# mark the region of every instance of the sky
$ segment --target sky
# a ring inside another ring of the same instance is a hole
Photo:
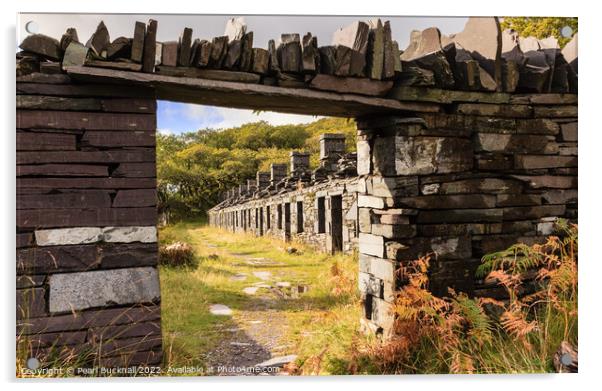
[[[34,22],[37,32],[59,39],[68,27],[76,27],[80,41],[86,42],[95,29],[100,20],[103,20],[109,31],[112,40],[120,36],[132,37],[135,21],[147,21],[151,18],[158,21],[158,29],[157,38],[158,42],[177,40],[184,27],[193,28],[193,38],[210,39],[224,34],[226,22],[231,17],[243,16],[247,25],[247,31],[254,31],[254,47],[267,48],[268,39],[275,39],[277,43],[280,33],[298,33],[302,35],[309,32],[318,37],[318,45],[326,45],[331,43],[333,32],[358,20],[366,20],[378,17],[384,20],[390,20],[393,38],[398,41],[400,48],[407,48],[411,30],[422,30],[429,27],[438,27],[445,35],[460,32],[467,21],[467,17],[432,17],[367,15],[359,16],[286,16],[235,15],[113,14],[25,14],[19,14],[17,29],[17,46],[28,33],[25,28],[28,22]],[[163,101],[159,101],[157,112],[158,130],[165,134],[175,134],[207,128],[217,129],[238,126],[248,122],[264,120],[274,125],[307,123],[315,120],[319,117],[269,112],[263,112],[256,114],[249,110],[245,110]]]

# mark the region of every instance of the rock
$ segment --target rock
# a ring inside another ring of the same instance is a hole
[[[174,41],[170,41],[168,42],[164,42],[162,46],[162,65],[169,66],[173,66],[173,67],[177,66],[178,58],[178,42]]]
[[[408,65],[415,65],[432,71],[435,78],[435,85],[442,88],[452,88],[454,85],[454,74],[441,46],[441,36],[440,31],[436,28],[429,28],[419,32],[413,31],[411,38],[411,42],[401,56],[401,60]]]
[[[287,364],[296,360],[297,359],[297,355],[286,355],[288,356],[284,356],[274,357],[266,361],[259,363],[254,366],[258,367],[282,367]]]
[[[389,79],[395,76],[395,67],[396,61],[395,57],[399,54],[394,52],[394,48],[392,38],[392,34],[390,25],[390,21],[386,21],[383,26],[384,46],[384,53],[383,76],[384,79]]]
[[[213,38],[212,43],[212,48],[211,53],[209,59],[209,65],[210,67],[218,69],[222,67],[228,51],[228,44],[229,40],[228,36],[222,36]]]
[[[395,75],[397,75],[402,72],[401,53],[398,42],[394,40],[392,42],[393,59],[394,67],[394,71]]]
[[[383,25],[380,19],[373,19],[367,22],[370,29],[369,34],[367,53],[367,71],[368,77],[372,79],[381,80],[383,76],[384,54],[384,30]]]
[[[253,64],[252,61],[253,57],[253,32],[249,32],[244,35],[242,40],[241,53],[240,59],[239,70],[245,72],[250,72]]]
[[[42,56],[45,58],[56,61],[60,60],[62,56],[62,51],[59,42],[55,39],[42,34],[34,34],[26,37],[19,46],[23,50]]]
[[[108,242],[129,243],[133,242],[152,243],[157,242],[157,234],[156,227],[152,226],[147,227],[107,227],[103,228],[103,241]]]
[[[395,86],[421,86],[426,87],[435,85],[435,79],[434,72],[426,69],[415,66],[408,65],[404,65],[401,73],[395,81]]]
[[[142,62],[144,43],[146,31],[146,25],[142,22],[135,22],[134,36],[132,41],[131,56],[131,60],[137,63],[141,63]]]
[[[155,52],[154,65],[155,67],[161,64],[162,58],[162,43],[158,42],[156,42],[155,45]]]
[[[102,229],[95,227],[80,227],[78,228],[52,229],[46,230],[39,230],[35,231],[36,244],[39,246],[67,245],[94,243],[98,242],[102,240]]]
[[[291,283],[289,282],[283,281],[279,281],[281,282],[276,282],[276,286],[282,288],[287,288],[291,287]]]
[[[59,45],[61,49],[61,50],[65,51],[71,42],[75,42],[79,43],[79,40],[77,32],[75,28],[68,28],[64,34],[62,36]]]
[[[132,41],[125,37],[119,37],[108,45],[106,50],[108,59],[123,58],[129,58],[131,55],[131,47]]]
[[[373,96],[385,96],[393,86],[393,81],[387,81],[373,80],[362,78],[339,77],[322,74],[319,74],[314,77],[310,83],[310,88],[321,90],[332,91],[343,93],[350,93]]]
[[[373,159],[373,171],[379,175],[387,176],[406,175],[422,175],[434,173],[446,173],[471,170],[473,162],[472,143],[468,139],[454,138],[426,137],[416,137],[397,136],[393,137],[384,137],[375,140]]]
[[[243,289],[243,293],[247,294],[248,295],[255,295],[259,287],[247,287]]]
[[[282,72],[286,72],[297,73],[301,71],[301,67],[302,59],[300,38],[299,34],[281,34],[281,40],[278,46],[277,51],[278,63]]]
[[[351,58],[352,50],[345,46],[340,45],[334,47],[334,74],[338,76],[348,76],[350,73],[351,62]]]
[[[91,49],[94,54],[98,56],[105,57],[102,52],[106,50],[110,43],[110,38],[109,33],[103,21],[101,21],[97,27],[96,31],[92,35],[87,42],[85,46]]]
[[[201,44],[201,40],[197,38],[193,42],[191,47],[190,56],[190,61],[188,65],[189,66],[194,67],[196,63],[196,56],[198,52],[199,45]]]
[[[578,373],[578,353],[576,349],[570,343],[566,341],[562,341],[559,348],[555,353],[553,358],[553,362],[556,372],[561,373]]]
[[[251,71],[258,74],[267,75],[269,68],[269,60],[270,56],[268,51],[264,49],[260,48],[253,48],[253,53],[252,58],[253,58]]]
[[[209,310],[211,314],[219,316],[228,316],[232,315],[232,310],[228,307],[226,305],[218,304],[213,304],[212,306],[211,304]]]
[[[88,57],[89,49],[82,44],[75,42],[71,42],[65,51],[62,62],[62,69],[64,70],[71,66],[81,66],[85,64]]]
[[[240,59],[242,47],[242,42],[239,40],[235,40],[233,41],[229,41],[228,46],[227,53],[223,64],[223,68],[228,69],[235,69],[238,65]]]
[[[302,45],[302,68],[304,73],[313,74],[320,71],[320,55],[318,49],[317,37],[311,35],[311,33],[307,33],[307,34],[303,36]]]
[[[146,73],[153,73],[155,68],[156,54],[157,50],[156,45],[156,39],[158,24],[156,20],[150,19],[148,25],[146,29],[146,34],[144,40],[143,54],[142,61],[143,64],[142,71]]]
[[[201,40],[196,47],[195,52],[193,58],[193,63],[190,65],[197,67],[206,67],[209,63],[209,61],[212,49],[212,43],[205,40]]]
[[[293,247],[287,247],[286,250],[287,253],[290,254],[294,254],[298,252],[298,249],[297,249]]]
[[[88,59],[85,63],[86,66],[113,69],[120,70],[133,71],[137,72],[142,69],[142,65],[134,63],[117,61],[109,61]]]
[[[252,344],[247,342],[243,342],[231,341],[230,344],[232,346],[239,346],[244,347],[251,346]]]
[[[35,73],[39,73],[41,68],[40,66],[40,62],[37,57],[24,56],[16,59],[16,72],[17,82],[21,77]]]
[[[518,86],[520,78],[520,71],[519,66],[516,62],[508,60],[508,61],[503,62],[502,67],[503,87],[503,91],[506,92],[513,93]]]
[[[523,66],[526,60],[522,50],[521,49],[519,44],[520,40],[519,34],[515,31],[510,29],[505,29],[502,33],[502,49],[501,54],[502,58],[508,61],[512,61],[519,65],[519,66]]]
[[[183,66],[190,66],[191,49],[192,39],[192,35],[193,29],[186,27],[183,31],[179,39],[179,48],[178,61],[178,65]]]
[[[349,67],[349,73],[343,76],[363,76],[365,73],[367,46],[368,47],[369,26],[365,23],[360,21],[356,21],[350,25],[339,29],[334,34],[332,44],[336,46],[343,46],[351,49]]]
[[[320,54],[320,73],[330,75],[334,75],[336,68],[336,48],[333,46],[323,46],[318,49]]]
[[[495,81],[497,86],[501,91],[502,83],[501,52],[502,52],[502,35],[498,19],[497,17],[470,17],[462,32],[456,34],[450,37],[456,43],[469,52],[473,59],[479,62],[479,64]]]
[[[272,274],[271,272],[267,271],[257,271],[252,273],[254,274],[253,275],[261,280],[266,281],[270,279]]]
[[[280,67],[278,58],[277,51],[274,40],[269,40],[268,43],[268,51],[270,60],[269,61],[269,70],[271,74],[278,74],[280,71]]]
[[[231,18],[227,21],[224,34],[226,36],[228,36],[229,41],[241,40],[245,34],[247,29],[247,26],[243,17],[234,17],[236,18]]]
[[[561,124],[560,129],[561,127],[562,139],[565,141],[578,141],[578,123],[576,122],[570,122],[572,123],[567,123]]]
[[[365,233],[359,233],[359,253],[371,255],[378,257],[383,258],[384,256],[385,245],[383,237]]]
[[[564,47],[561,52],[565,60],[569,65],[576,76],[578,73],[578,33],[575,33],[571,40]]]
[[[113,305],[121,305],[139,303],[149,303],[158,300],[160,296],[158,273],[154,267],[142,267],[140,268],[131,268],[59,274],[54,274],[48,277],[49,291],[48,295],[49,309],[51,313],[70,312],[83,309]]]

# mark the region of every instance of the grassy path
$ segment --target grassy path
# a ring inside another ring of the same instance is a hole
[[[356,262],[352,256],[339,255],[333,256],[318,253],[300,244],[291,244],[300,251],[290,255],[285,249],[285,243],[272,239],[231,233],[194,223],[182,223],[162,230],[160,236],[162,242],[181,240],[190,243],[195,249],[199,262],[196,269],[161,268],[162,312],[166,364],[172,366],[200,366],[206,368],[209,374],[236,375],[249,374],[248,368],[274,357],[297,355],[298,366],[324,352],[324,346],[334,356],[340,355],[351,343],[355,335],[360,311],[355,291]],[[223,304],[233,311],[227,316],[215,315],[210,312],[211,305]],[[320,372],[340,372],[335,362],[331,369],[319,368]]]

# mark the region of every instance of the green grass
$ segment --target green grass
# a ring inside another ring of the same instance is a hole
[[[235,327],[234,320],[238,312],[252,306],[257,297],[245,295],[241,289],[261,280],[252,275],[253,271],[266,270],[271,272],[273,281],[285,281],[309,285],[309,291],[297,299],[277,301],[276,309],[287,317],[289,327],[282,331],[283,343],[292,344],[291,351],[299,356],[300,364],[327,346],[326,360],[344,355],[359,334],[358,329],[361,308],[356,292],[357,259],[350,255],[328,255],[317,252],[299,243],[287,244],[276,239],[233,233],[210,227],[198,222],[184,222],[161,229],[159,237],[162,243],[180,240],[192,245],[198,258],[198,267],[194,269],[161,267],[160,273],[162,297],[162,323],[166,364],[173,366],[192,365],[203,366],[207,364],[202,357],[218,345],[225,329]],[[213,315],[209,313],[209,306],[217,303],[226,305],[234,311],[233,318]],[[249,258],[265,258],[279,264],[257,266],[244,263]],[[335,261],[342,271],[341,279],[333,280],[331,268]],[[239,273],[247,274],[246,281],[233,281],[230,277]],[[342,283],[348,291],[338,294],[333,294],[333,288]],[[288,254],[284,248],[291,245],[299,249],[299,254]],[[335,365],[332,370],[339,373]]]

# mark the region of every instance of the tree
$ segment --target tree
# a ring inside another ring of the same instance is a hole
[[[566,26],[570,27],[574,34],[578,29],[578,19],[570,17],[504,17],[501,26],[502,30],[507,29],[512,29],[518,32],[520,36],[525,37],[532,36],[541,39],[553,36],[558,39],[559,44],[561,48],[563,47],[570,41],[571,37],[566,37],[562,36],[562,29]]]

